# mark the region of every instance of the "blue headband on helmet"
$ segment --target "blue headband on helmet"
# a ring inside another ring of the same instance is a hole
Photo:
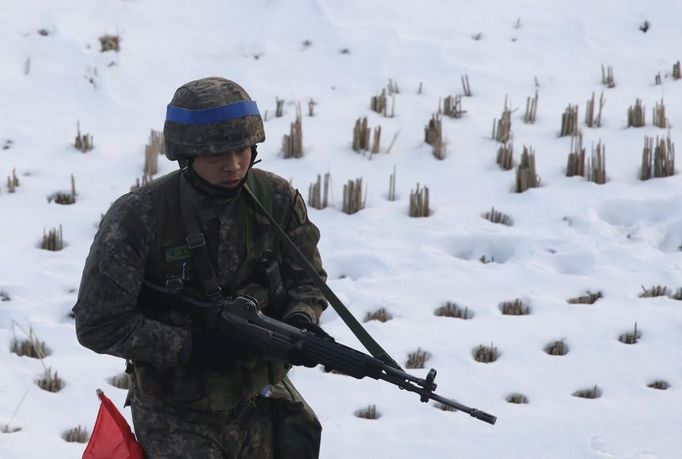
[[[252,115],[260,115],[257,105],[255,101],[242,101],[236,103],[212,108],[191,110],[169,105],[167,106],[166,121],[182,124],[196,125],[216,123]]]

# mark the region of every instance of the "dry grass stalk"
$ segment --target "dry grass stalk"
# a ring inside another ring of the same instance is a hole
[[[388,200],[391,201],[395,201],[397,200],[396,193],[396,168],[394,165],[393,169],[393,173],[390,175],[389,180],[389,185]]]
[[[370,404],[366,409],[357,410],[354,414],[355,416],[363,419],[367,419],[374,420],[380,418],[380,413],[376,410],[376,406],[374,404]]]
[[[434,313],[436,316],[441,317],[457,318],[461,319],[466,320],[473,318],[473,313],[466,307],[463,308],[456,304],[452,302],[446,302],[443,306],[439,307]]]
[[[150,132],[148,144],[145,145],[145,157],[143,171],[144,175],[150,177],[154,175],[158,172],[158,158],[164,151],[164,144],[163,133],[152,129]]]
[[[402,129],[398,129],[394,135],[386,151],[387,156],[391,151],[396,141],[401,130]]]
[[[400,92],[399,87],[396,80],[390,79],[387,85],[388,95],[399,94]]]
[[[84,443],[88,441],[90,436],[86,428],[79,425],[78,427],[70,429],[66,431],[62,434],[62,438],[67,442]]]
[[[64,386],[63,380],[59,378],[57,372],[52,373],[52,368],[47,368],[44,373],[43,377],[35,381],[35,382],[40,388],[49,392],[59,392]]]
[[[381,126],[378,126],[374,128],[372,138],[372,145],[370,151],[373,154],[379,153],[380,145],[381,130]]]
[[[308,102],[308,115],[309,117],[313,117],[315,116],[314,109],[317,104],[313,99],[310,99]]]
[[[523,152],[521,156],[521,161],[516,172],[516,186],[515,191],[520,194],[530,188],[537,188],[540,184],[540,178],[536,173],[534,152],[532,148],[524,146]]]
[[[121,374],[111,377],[108,380],[109,383],[116,388],[128,390],[130,387],[130,376],[126,373],[121,373]]]
[[[568,347],[563,340],[557,340],[552,342],[545,346],[544,350],[547,354],[555,356],[562,356],[568,354]]]
[[[586,173],[585,148],[583,146],[583,137],[581,132],[578,132],[578,134],[571,137],[571,143],[570,152],[568,156],[566,171],[566,177],[578,176],[585,177]]]
[[[43,236],[40,248],[51,251],[58,251],[63,249],[63,235],[62,226],[60,225],[58,229],[52,229],[46,234],[44,229]]]
[[[664,139],[656,138],[655,145],[652,138],[645,136],[642,160],[642,165],[640,177],[641,180],[647,180],[651,178],[656,178],[672,176],[675,172],[675,156],[674,145],[671,140],[670,136]]]
[[[652,178],[652,173],[653,151],[654,151],[653,144],[653,138],[645,136],[644,145],[642,155],[642,162],[640,174],[640,180],[646,180]]]
[[[425,142],[430,145],[434,146],[442,142],[442,122],[440,114],[434,113],[425,128]]]
[[[330,173],[325,173],[324,178],[324,183],[322,183],[322,178],[320,174],[317,175],[317,181],[309,186],[308,200],[308,204],[315,209],[322,209],[328,207],[328,198],[330,179]]]
[[[591,99],[587,101],[586,106],[585,124],[590,128],[597,127],[601,127],[601,121],[602,111],[605,104],[605,100],[603,90],[600,95],[599,104],[599,109],[596,116],[594,115],[595,105],[595,94],[593,91]]]
[[[446,145],[445,143],[441,141],[433,145],[432,152],[433,155],[436,159],[441,160],[445,159],[446,153]]]
[[[571,105],[569,104],[565,111],[562,115],[562,119],[561,126],[560,137],[567,136],[573,136],[578,135],[578,105]]]
[[[13,143],[13,140],[11,139],[6,139],[2,146],[2,150],[8,150],[12,147]]]
[[[653,112],[653,125],[660,128],[664,128],[668,127],[668,121],[666,117],[665,109],[665,105],[663,99],[661,99],[660,104],[656,102]]]
[[[472,95],[469,82],[468,75],[461,76],[461,80],[463,88],[463,92],[464,96],[469,97],[473,96]]]
[[[410,194],[409,217],[427,217],[430,215],[429,200],[429,188],[426,186],[420,189],[419,183],[417,183],[416,191],[412,189]]]
[[[8,422],[0,428],[0,433],[13,433],[17,432],[21,430],[21,428],[17,426],[12,426],[12,422],[18,411],[24,402],[29,390],[27,389],[21,399],[17,405]]]
[[[681,68],[680,61],[678,61],[673,65],[672,72],[672,76],[674,80],[677,80],[682,79],[682,72]]]
[[[13,433],[17,432],[21,430],[21,427],[15,426],[11,426],[9,423],[4,425],[0,428],[0,433]]]
[[[371,321],[376,320],[383,323],[388,321],[392,319],[392,315],[383,307],[373,312],[369,312],[365,315],[364,322],[368,322]]]
[[[12,175],[7,177],[7,185],[8,191],[9,193],[13,193],[17,190],[16,189],[20,184],[18,177],[16,176],[16,172],[14,168],[12,171]]]
[[[278,117],[278,118],[283,116],[283,112],[284,100],[277,97],[276,98],[276,111],[275,116]]]
[[[50,351],[46,346],[44,342],[37,340],[30,331],[31,335],[28,340],[19,340],[15,337],[12,341],[10,347],[10,351],[20,356],[26,356],[30,358],[43,359],[48,355],[50,355]]]
[[[495,260],[494,256],[489,258],[484,254],[479,258],[479,261],[484,264],[493,263],[495,262]]]
[[[498,147],[496,161],[501,168],[505,170],[511,170],[513,167],[513,143],[510,141],[502,144]]]
[[[596,399],[601,397],[602,393],[596,384],[593,388],[589,389],[584,389],[576,391],[572,395],[576,397],[588,399]]]
[[[106,34],[99,37],[101,47],[100,51],[103,52],[111,51],[120,52],[120,37],[117,35],[106,35]]]
[[[585,295],[580,296],[566,300],[570,304],[594,304],[598,299],[603,298],[602,291],[594,292],[587,291]]]
[[[75,148],[84,153],[93,149],[94,147],[94,140],[92,135],[88,134],[81,135],[79,124],[77,121],[77,135],[75,139],[74,146]]]
[[[627,111],[628,127],[641,127],[645,126],[645,108],[642,104],[641,99],[636,99],[636,102],[634,106],[630,106]]]
[[[600,140],[596,147],[592,146],[591,158],[588,165],[587,176],[588,180],[597,184],[606,184],[606,178],[605,153],[605,147]]]
[[[343,192],[343,198],[342,211],[347,214],[353,214],[364,208],[365,202],[363,201],[362,178],[359,178],[354,181],[350,179],[344,187]]]
[[[423,82],[420,82],[419,85],[418,89],[417,94],[420,94],[420,96],[423,92]]]
[[[662,79],[661,74],[659,71],[655,76],[655,85],[661,85],[662,83]]]
[[[639,295],[640,298],[646,298],[663,296],[667,295],[668,291],[668,287],[659,285],[650,287],[649,290],[642,285],[641,287],[643,291]]]
[[[370,129],[368,125],[367,117],[357,118],[353,131],[353,136],[352,147],[354,151],[358,152],[362,151],[366,151],[369,149]]]
[[[528,398],[524,395],[519,393],[513,393],[515,394],[511,394],[506,397],[506,401],[509,403],[518,404],[528,404],[529,402]]]
[[[513,221],[511,217],[499,211],[496,211],[493,206],[490,211],[483,214],[482,217],[493,223],[506,225],[507,226],[513,226]]]
[[[388,109],[386,89],[382,89],[381,93],[371,98],[370,105],[370,109],[386,117],[395,117],[395,97],[389,90],[389,95],[391,95],[392,105],[390,115]]]
[[[136,183],[134,184],[130,187],[130,191],[132,191],[141,187],[142,186],[147,185],[152,179],[151,177],[147,175],[143,175],[141,179],[140,178],[136,178]]]
[[[530,306],[524,304],[521,299],[516,299],[512,301],[507,301],[500,304],[500,309],[503,315],[512,315],[514,316],[529,315],[531,311]]]
[[[524,122],[527,124],[534,124],[536,120],[537,108],[538,101],[539,97],[537,89],[534,97],[528,97],[527,100],[526,108],[524,116]]]
[[[647,385],[647,387],[660,390],[666,390],[670,388],[670,384],[666,381],[662,380],[657,380]]]
[[[505,97],[504,109],[501,116],[500,120],[494,119],[493,126],[492,138],[501,143],[508,143],[511,139],[511,110],[508,106],[507,100]]]
[[[31,327],[27,334],[27,339],[20,341],[16,336],[14,336],[10,346],[10,351],[20,356],[26,356],[31,358],[42,359],[51,354],[50,350],[46,347],[45,342],[38,340]]]
[[[612,88],[616,86],[613,74],[613,68],[609,65],[606,69],[602,63],[601,69],[602,71],[602,84],[606,85],[608,88]]]
[[[284,158],[299,158],[303,156],[302,126],[300,104],[296,110],[296,121],[290,124],[290,131],[289,135],[284,135],[282,142],[282,150],[284,154]]]
[[[424,368],[424,364],[430,357],[429,353],[418,348],[415,352],[409,354],[408,359],[406,363],[406,368],[411,369],[419,369]]]
[[[638,329],[637,324],[635,321],[633,333],[628,332],[624,333],[619,336],[619,341],[626,344],[636,344],[641,337],[641,333]]]
[[[682,288],[678,288],[678,289],[675,293],[671,295],[671,298],[675,300],[682,300]],[[2,292],[0,292],[0,300],[2,297]]]
[[[12,300],[9,294],[7,292],[0,290],[0,301],[4,302]]]
[[[58,192],[52,195],[47,198],[48,202],[56,201],[55,203],[63,205],[70,205],[76,203],[76,194],[75,179],[72,173],[70,177],[71,189],[70,193]]]
[[[497,360],[499,356],[497,348],[492,344],[489,346],[480,345],[474,349],[474,358],[477,362],[486,363],[491,363]]]
[[[446,116],[457,119],[460,119],[466,111],[462,109],[462,98],[461,94],[456,96],[448,96],[444,99],[443,112]]]

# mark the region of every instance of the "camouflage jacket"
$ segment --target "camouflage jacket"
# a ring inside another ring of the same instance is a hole
[[[85,264],[77,301],[74,309],[77,335],[81,344],[99,353],[105,353],[145,364],[157,369],[167,369],[178,365],[180,353],[188,339],[189,329],[154,320],[144,315],[137,304],[152,249],[159,242],[154,239],[164,222],[154,220],[150,187],[144,186],[121,197],[112,206],[102,220]],[[242,192],[227,203],[194,190],[189,196],[202,228],[210,227],[214,237],[207,237],[211,257],[219,282],[227,284],[246,257],[246,233],[236,211],[238,200],[248,199]],[[312,263],[322,278],[326,279],[317,247],[319,229],[308,220],[304,200],[283,178],[265,171],[257,171],[271,180],[274,192],[273,205],[278,214],[283,216],[282,226],[303,253]],[[304,313],[316,323],[327,302],[299,265],[285,250],[280,250],[280,272],[289,296],[281,317],[296,313]]]

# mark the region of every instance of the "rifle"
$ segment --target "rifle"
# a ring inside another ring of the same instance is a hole
[[[323,365],[327,371],[333,370],[360,379],[367,377],[388,382],[402,389],[418,394],[422,403],[432,399],[492,425],[497,421],[495,416],[477,409],[468,407],[457,402],[434,393],[437,386],[435,382],[436,370],[432,368],[424,379],[409,374],[401,370],[388,365],[381,360],[329,339],[322,338],[309,331],[305,331],[265,315],[259,309],[255,299],[243,296],[235,298],[221,298],[214,302],[197,300],[183,295],[172,295],[165,289],[145,280],[145,285],[157,293],[161,293],[173,302],[173,306],[199,316],[203,319],[208,327],[214,329],[236,341],[247,344],[265,359],[292,363],[301,360]]]

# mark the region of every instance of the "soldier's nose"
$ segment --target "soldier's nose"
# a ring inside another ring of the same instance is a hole
[[[227,172],[235,171],[239,169],[239,163],[236,155],[232,154],[228,154],[223,158],[222,165],[222,171]]]

